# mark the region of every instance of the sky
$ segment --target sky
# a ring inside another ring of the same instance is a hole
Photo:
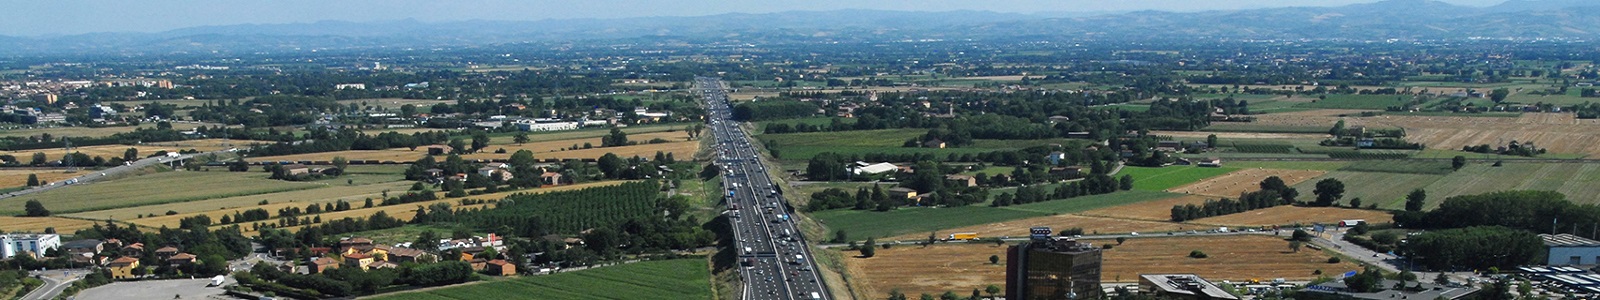
[[[396,0],[388,1],[308,0],[10,0],[0,7],[0,35],[19,36],[45,36],[108,32],[157,32],[188,27],[218,25],[302,23],[330,20],[361,22],[412,19],[428,22],[441,22],[471,20],[532,20],[586,18],[616,18],[662,16],[697,16],[730,13],[764,13],[803,10],[820,11],[846,9],[868,9],[914,11],[980,10],[1015,13],[1060,12],[1088,12],[1150,10],[1185,11],[1222,10],[1296,6],[1333,6],[1372,2],[1377,0],[1008,0],[993,1],[949,0],[703,0]],[[1474,6],[1490,6],[1506,0],[1440,0],[1451,4]]]

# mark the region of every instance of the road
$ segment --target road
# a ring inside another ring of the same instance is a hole
[[[212,154],[223,154],[232,152],[227,150],[181,155],[177,157],[158,156],[143,159],[121,166],[100,170],[83,170],[83,175],[68,179],[55,182],[39,187],[0,194],[0,199],[20,196],[47,191],[73,185],[87,184],[91,182],[109,177],[114,177],[153,165],[167,163],[172,161],[185,160],[198,156]]]
[[[816,269],[815,259],[805,239],[790,216],[793,212],[778,188],[771,180],[757,150],[737,122],[733,121],[724,83],[718,78],[696,77],[696,86],[705,98],[711,121],[710,128],[715,138],[716,163],[723,169],[725,196],[730,209],[725,214],[729,216],[733,228],[736,251],[742,268],[740,274],[744,284],[741,299],[775,300],[780,299],[832,299]]]
[[[74,281],[82,279],[87,270],[53,270],[51,271],[42,271],[30,272],[30,274],[39,276],[45,283],[39,287],[23,296],[21,300],[46,300],[55,298],[59,294]]]

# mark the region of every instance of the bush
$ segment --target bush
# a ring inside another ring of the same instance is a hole
[[[1103,244],[1102,247],[1103,249],[1107,249],[1107,250],[1115,248],[1113,244]]]
[[[1190,252],[1189,257],[1194,258],[1206,258],[1209,256],[1203,252],[1199,250],[1194,250]]]
[[[1326,261],[1331,264],[1336,264],[1341,262],[1341,259],[1338,257],[1331,257]]]

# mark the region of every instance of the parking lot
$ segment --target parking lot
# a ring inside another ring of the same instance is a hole
[[[90,300],[107,299],[205,299],[212,295],[220,295],[224,293],[222,287],[207,287],[210,279],[195,279],[159,280],[144,281],[118,282],[82,291],[78,294],[76,299]],[[231,277],[224,285],[234,283]]]

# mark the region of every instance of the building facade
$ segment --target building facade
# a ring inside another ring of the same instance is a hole
[[[1006,299],[1038,299],[1057,300],[1080,299],[1099,299],[1102,295],[1101,282],[1101,251],[1092,244],[1078,242],[1074,239],[1063,237],[1051,237],[1049,227],[1034,227],[1031,240],[1008,248],[1007,252]]]
[[[28,254],[36,258],[42,257],[48,250],[59,248],[61,244],[60,236],[55,234],[8,234],[6,235],[0,235],[0,259],[8,259],[16,255]]]
[[[1548,251],[1546,264],[1555,266],[1568,265],[1600,265],[1600,241],[1593,240],[1569,234],[1539,234]]]

